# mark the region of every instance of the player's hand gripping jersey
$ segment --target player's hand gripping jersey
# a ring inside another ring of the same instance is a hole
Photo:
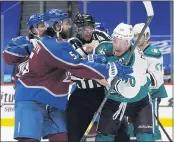
[[[147,69],[147,61],[144,57],[143,53],[137,48],[136,48],[132,57],[128,65],[130,66],[134,69],[134,73],[131,74],[132,78],[128,80],[118,80],[113,91],[112,92],[109,98],[113,100],[124,102],[135,102],[140,100],[146,97],[149,91],[149,86],[151,82],[149,78],[149,75],[146,73]],[[113,49],[112,42],[103,42],[96,48],[95,53],[98,54],[104,54],[108,57],[107,62],[116,61],[121,61],[121,62],[127,58],[130,51],[131,50],[129,50],[121,56],[120,57],[116,56],[113,55]]]

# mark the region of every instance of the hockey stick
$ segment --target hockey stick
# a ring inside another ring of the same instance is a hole
[[[131,50],[127,59],[127,60],[124,61],[124,63],[126,66],[129,62],[131,58],[138,43],[144,33],[145,30],[150,23],[154,15],[153,8],[151,2],[152,1],[143,1],[143,3],[145,7],[147,14],[148,18],[143,28],[136,41]],[[108,91],[103,101],[94,115],[93,118],[87,128],[83,136],[80,141],[80,142],[84,142],[86,140],[87,136],[91,129],[96,119],[99,115],[101,113],[102,109],[104,106],[107,100],[110,95],[111,92],[115,86],[116,83],[118,79],[116,79],[116,78],[112,81],[111,86]]]
[[[155,114],[154,115],[154,116],[158,123],[161,128],[165,134],[169,141],[169,142],[173,142],[171,138],[170,137],[161,123]]]

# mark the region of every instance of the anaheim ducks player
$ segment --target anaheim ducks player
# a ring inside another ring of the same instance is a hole
[[[152,99],[153,107],[153,112],[158,118],[158,114],[159,104],[160,103],[162,98],[166,98],[168,96],[166,90],[164,86],[164,81],[163,76],[164,72],[163,67],[163,58],[162,54],[159,49],[153,46],[149,43],[150,37],[150,29],[151,28],[147,27],[143,35],[138,44],[138,45],[142,50],[144,53],[144,55],[148,62],[148,73],[149,73],[151,78],[150,93]],[[154,133],[153,140],[161,140],[161,135],[158,124],[156,119],[154,119]],[[141,31],[142,30],[145,23],[139,23],[135,25],[133,29],[134,35],[134,39],[136,40]],[[129,124],[129,130],[130,136],[133,136],[133,132],[131,127],[133,127],[132,124]]]
[[[150,74],[146,72],[148,68],[147,60],[145,58],[141,50],[137,47],[134,52],[134,53],[127,65],[133,67],[134,71],[135,72],[130,75],[134,76],[129,80],[118,80],[116,84],[114,89],[108,99],[101,113],[98,128],[98,133],[96,137],[96,141],[114,141],[114,138],[117,134],[118,129],[121,121],[124,117],[124,115],[130,117],[135,128],[135,133],[138,141],[148,141],[152,139],[153,135],[152,107],[148,96],[149,92],[149,87],[151,83]],[[115,61],[122,61],[128,58],[128,56],[132,47],[131,42],[133,39],[134,35],[132,31],[132,26],[124,23],[120,23],[114,30],[112,36],[113,38],[113,42],[103,42],[96,48],[95,53],[98,54],[104,54],[108,57],[107,62]],[[101,81],[104,85],[108,84]]]

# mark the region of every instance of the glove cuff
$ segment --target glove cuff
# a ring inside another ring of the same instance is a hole
[[[118,71],[116,66],[114,62],[110,62],[109,64],[108,62],[109,73],[109,77],[113,78],[117,75]]]
[[[93,54],[89,54],[87,57],[88,61],[90,62],[94,62],[94,58]]]

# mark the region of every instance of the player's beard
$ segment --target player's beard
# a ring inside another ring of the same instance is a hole
[[[34,39],[35,38],[33,34],[31,33],[29,33],[28,36],[29,39]]]
[[[69,36],[68,32],[61,31],[59,34],[60,38],[64,39],[68,39],[68,34]]]
[[[47,28],[46,32],[45,30],[45,35],[52,36],[50,37],[55,37],[56,35],[56,31],[55,33],[54,29],[49,27],[50,28]]]

